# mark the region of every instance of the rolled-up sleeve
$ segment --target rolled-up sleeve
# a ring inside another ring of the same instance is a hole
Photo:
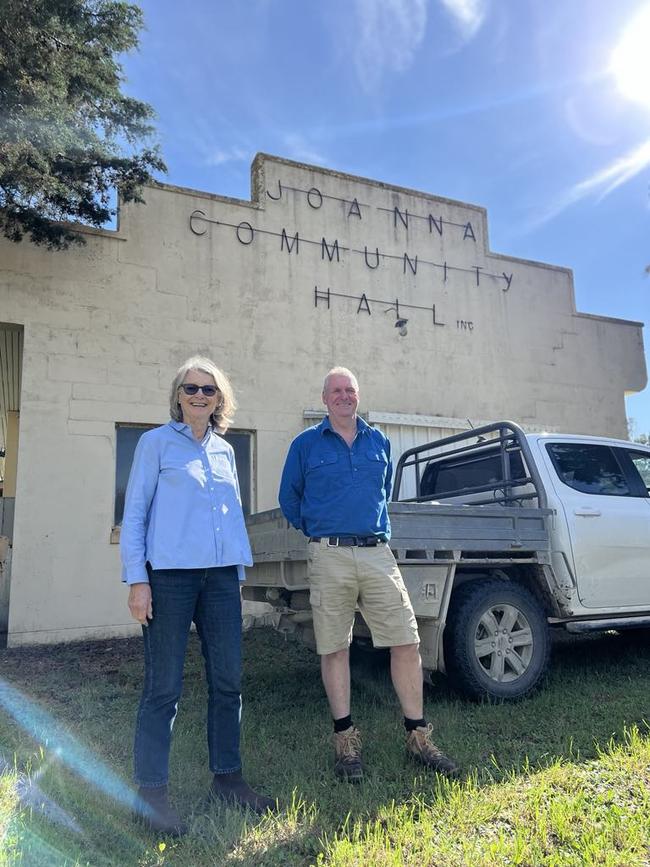
[[[139,440],[135,452],[126,492],[124,514],[120,537],[120,549],[122,564],[122,580],[128,584],[148,582],[146,567],[146,537],[149,512],[157,486],[160,470],[159,450],[155,441],[145,434]]]
[[[301,506],[304,489],[304,477],[299,444],[295,439],[289,449],[282,474],[278,499],[282,512],[291,525],[301,530],[303,529],[301,519]]]

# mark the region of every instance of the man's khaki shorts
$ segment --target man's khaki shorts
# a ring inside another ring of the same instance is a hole
[[[309,573],[310,597],[318,654],[325,655],[347,648],[351,642],[356,606],[360,610],[370,630],[375,647],[389,647],[419,643],[417,624],[407,591],[392,552],[387,544],[380,544],[375,547],[329,547],[324,539],[319,542],[309,542]]]

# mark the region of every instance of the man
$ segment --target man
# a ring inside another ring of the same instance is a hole
[[[284,467],[278,502],[287,520],[309,537],[309,566],[310,600],[323,682],[334,721],[335,774],[350,782],[362,781],[361,735],[351,719],[349,652],[356,606],[360,608],[376,647],[391,647],[391,678],[403,711],[408,754],[429,768],[449,776],[455,776],[459,768],[431,742],[431,728],[423,717],[423,682],[417,625],[408,594],[389,546],[390,528],[387,506],[391,485],[392,469],[389,439],[358,417],[359,392],[356,378],[347,368],[335,367],[326,375],[321,396],[328,412],[323,422],[300,433],[291,444]]]

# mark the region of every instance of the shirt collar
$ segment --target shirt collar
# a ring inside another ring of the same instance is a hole
[[[181,421],[172,420],[168,423],[170,427],[179,432],[190,437],[194,442],[195,440],[191,428],[188,424]],[[208,425],[205,436],[202,441],[203,442],[210,438],[213,431],[212,427]]]
[[[359,416],[356,417],[357,429],[357,433],[362,434],[371,429],[369,425]],[[335,433],[327,414],[319,426],[321,435],[328,430]]]

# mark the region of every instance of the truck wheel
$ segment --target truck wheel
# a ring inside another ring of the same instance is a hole
[[[444,636],[446,670],[452,683],[461,691],[473,699],[508,700],[521,698],[533,690],[545,675],[550,661],[550,637],[545,615],[541,605],[527,589],[518,584],[500,580],[473,581],[458,588],[452,596]]]

